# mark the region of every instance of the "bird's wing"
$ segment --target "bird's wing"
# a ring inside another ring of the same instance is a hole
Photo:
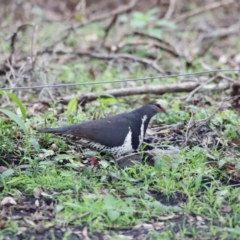
[[[100,143],[103,145],[110,147],[113,147],[122,145],[125,139],[125,138],[129,131],[129,121],[126,115],[125,114],[120,117],[118,116],[120,115],[115,116],[88,122],[83,123],[79,125],[78,129],[73,129],[68,131],[67,134],[71,134],[75,137],[82,138],[95,142]]]

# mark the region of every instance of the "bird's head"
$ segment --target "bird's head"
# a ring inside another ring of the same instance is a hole
[[[151,102],[150,101],[149,105],[154,112],[156,113],[160,112],[168,114],[167,113],[166,109],[167,107],[167,102],[163,100],[155,100]]]

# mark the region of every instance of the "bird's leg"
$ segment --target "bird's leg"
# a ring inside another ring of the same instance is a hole
[[[97,165],[98,161],[97,157],[95,156],[91,156],[90,161],[91,166],[93,166],[93,167]]]
[[[117,160],[119,159],[115,156],[113,155],[112,154],[112,159],[113,159],[116,166],[118,166]]]
[[[91,172],[93,173],[95,168],[98,166],[98,160],[96,156],[91,156],[90,160],[90,164],[92,167]]]

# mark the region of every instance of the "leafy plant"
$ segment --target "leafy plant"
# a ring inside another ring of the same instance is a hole
[[[0,91],[0,95],[1,94],[13,100],[13,101],[19,108],[21,112],[22,115],[23,121],[18,115],[9,110],[5,108],[0,108],[0,112],[4,113],[6,115],[13,121],[18,124],[21,129],[26,133],[28,132],[24,122],[23,120],[24,120],[26,120],[27,114],[26,108],[24,106],[18,97],[12,93],[7,93],[3,91]]]
[[[67,111],[70,113],[73,113],[77,111],[77,107],[78,103],[77,97],[73,97],[69,102],[67,107]]]
[[[23,119],[26,120],[27,114],[26,108],[24,106],[21,101],[17,96],[12,93],[7,93],[3,91],[0,91],[0,94],[2,94],[13,100],[19,108],[21,112]]]

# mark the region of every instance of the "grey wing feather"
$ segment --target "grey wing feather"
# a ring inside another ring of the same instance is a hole
[[[83,138],[90,141],[96,142],[109,147],[119,146],[122,145],[129,130],[129,121],[127,115],[124,113],[102,119],[86,122],[69,126],[62,127],[56,128],[50,128],[40,129],[39,132],[46,133],[50,133],[68,136],[71,136],[79,138]]]
[[[122,145],[129,130],[128,126],[129,126],[127,118],[125,116],[121,116],[120,118],[117,116],[113,116],[115,117],[110,117],[89,122],[83,123],[80,126],[76,131],[72,130],[68,131],[67,135],[68,134],[72,134],[72,135],[77,137],[86,139],[94,142],[98,142],[102,144],[103,145],[110,147],[118,146]]]

